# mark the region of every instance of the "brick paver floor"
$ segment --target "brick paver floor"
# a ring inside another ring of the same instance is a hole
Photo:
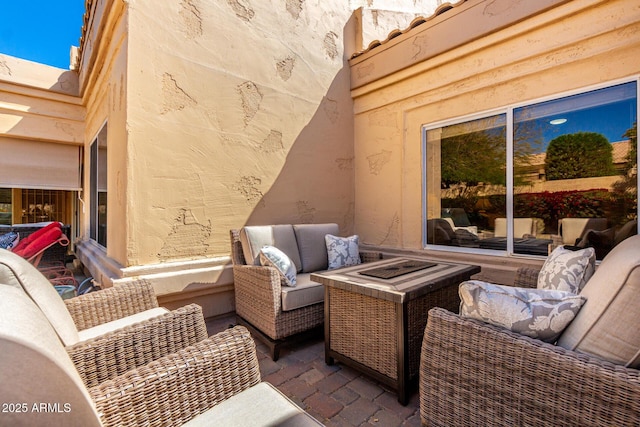
[[[386,427],[403,426],[420,426],[418,391],[414,392],[407,406],[402,406],[397,400],[397,395],[384,386],[351,368],[338,363],[332,366],[326,365],[324,361],[324,340],[320,336],[281,350],[279,361],[273,362],[269,357],[267,347],[256,339],[256,345],[262,380],[269,382],[317,419],[327,426],[382,426]],[[228,315],[207,321],[207,327],[210,335],[220,331],[235,323],[235,315]]]

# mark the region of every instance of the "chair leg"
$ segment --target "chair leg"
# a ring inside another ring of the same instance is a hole
[[[309,339],[313,337],[323,337],[324,328],[322,324],[311,329],[282,339],[274,340],[265,334],[240,316],[236,315],[236,322],[241,325],[246,327],[254,337],[264,343],[268,347],[270,356],[274,362],[279,359],[280,349],[285,346],[291,346]]]

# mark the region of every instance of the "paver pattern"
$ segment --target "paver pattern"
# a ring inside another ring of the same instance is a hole
[[[419,397],[416,389],[413,393],[407,406],[402,406],[397,400],[397,395],[383,385],[352,369],[338,363],[329,367],[324,360],[324,343],[322,335],[302,343],[282,349],[279,360],[275,362],[270,359],[267,347],[256,339],[256,345],[262,379],[272,384],[301,407],[328,427],[367,426],[420,426],[419,407]],[[235,324],[235,315],[228,315],[206,321],[209,335],[211,335]]]

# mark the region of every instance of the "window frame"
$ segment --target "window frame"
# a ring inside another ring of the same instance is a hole
[[[91,142],[89,148],[89,238],[101,246],[107,248],[107,221],[105,218],[105,226],[104,235],[100,239],[99,224],[99,208],[100,180],[101,172],[100,167],[101,163],[100,148],[100,139],[104,133],[105,146],[108,146],[108,128],[106,120]],[[104,176],[106,190],[104,191],[108,196],[108,158],[104,162],[105,167]]]
[[[469,114],[422,125],[421,130],[422,204],[422,248],[430,250],[516,257],[531,258],[547,258],[542,256],[518,253],[514,253],[513,234],[514,188],[514,111],[519,108],[603,89],[632,82],[636,82],[636,124],[640,119],[640,74],[558,93]],[[427,173],[428,169],[427,156],[427,132],[432,130],[494,116],[500,114],[506,114],[506,207],[507,229],[507,244],[505,250],[486,249],[429,244],[427,239],[428,197]],[[640,173],[636,178],[636,188],[640,191]],[[640,213],[640,196],[635,209]],[[637,154],[636,162],[640,165],[640,149]]]

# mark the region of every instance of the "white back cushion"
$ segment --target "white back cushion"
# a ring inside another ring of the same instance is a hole
[[[78,330],[62,299],[51,283],[31,264],[21,257],[7,250],[0,249],[0,283],[20,289],[40,308],[62,341],[65,346],[73,345],[79,341]]]
[[[1,414],[2,425],[35,425],[99,426],[100,422],[92,401],[76,369],[54,330],[41,311],[22,291],[7,285],[0,285],[0,347],[2,351],[2,362],[0,366],[0,401],[7,404],[22,405],[23,412],[9,411]],[[58,403],[56,407],[48,409],[46,403]],[[40,405],[45,403],[44,412]]]
[[[640,368],[640,317],[637,312],[640,305],[640,235],[635,235],[621,242],[606,256],[581,292],[581,296],[586,297],[587,301],[573,321],[559,338],[558,345],[568,349],[591,354],[614,363],[636,368]]]
[[[260,265],[260,250],[265,246],[274,246],[286,254],[296,266],[296,271],[301,271],[302,267],[295,234],[292,225],[288,224],[280,225],[250,226],[243,227],[240,231],[240,239],[246,264],[249,265]]]

